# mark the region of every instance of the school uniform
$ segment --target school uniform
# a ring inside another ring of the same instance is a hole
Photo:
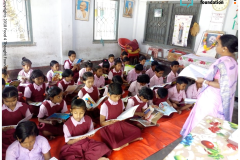
[[[107,145],[102,142],[99,142],[92,139],[86,138],[85,138],[71,145],[65,144],[62,148],[60,152],[60,160],[71,159],[75,159],[75,157],[79,157],[81,159],[96,159],[96,160],[104,156],[109,156],[111,152],[111,151],[107,146]],[[63,130],[66,144],[70,139],[68,138],[85,134],[95,129],[94,128],[93,123],[90,117],[86,115],[79,121],[81,122],[76,121],[73,117],[69,118],[65,123],[63,127]]]
[[[30,79],[29,81],[30,77],[30,76],[33,70],[31,68],[27,74],[24,70],[23,68],[18,74],[18,76],[23,76],[27,78],[28,80],[27,79],[25,83],[23,83],[23,81],[20,77],[19,79],[21,82],[17,88],[20,93],[21,91],[23,95],[24,94],[25,86],[25,84],[30,84]]]
[[[122,98],[124,98],[128,96],[128,91],[124,91],[123,87],[124,88],[122,85],[123,92],[122,93]],[[107,96],[108,91],[108,87],[107,85],[104,91],[103,96]]]
[[[138,96],[139,95],[135,95],[135,96],[128,99],[128,104],[127,102],[126,110],[137,105],[139,105],[135,112],[142,112],[142,109],[147,109],[147,107],[148,107],[146,102],[141,101]]]
[[[98,88],[100,88],[104,86],[105,84],[105,78],[102,76],[101,75],[98,79],[98,77],[95,73],[94,78],[94,86]]]
[[[35,142],[31,151],[27,149],[22,147],[18,140],[14,141],[9,147],[7,150],[6,155],[6,160],[44,160],[44,158],[43,154],[45,154],[49,152],[51,148],[49,144],[47,139],[45,137],[38,135],[36,138]]]
[[[115,122],[114,124],[103,127],[100,131],[101,136],[103,141],[112,149],[120,147],[127,143],[128,143],[141,136],[141,130],[138,128],[124,121],[117,121],[119,122]],[[124,106],[123,102],[121,99],[117,102],[114,102],[110,99],[108,99],[102,104],[100,112],[101,115],[105,116],[105,120],[115,119],[123,112]]]
[[[145,86],[148,87],[148,85],[147,84],[143,86],[139,85],[141,84],[136,81],[135,81],[133,82],[132,82],[128,90],[130,93],[131,91],[132,96],[134,96],[138,94],[141,88]]]
[[[150,83],[149,87],[154,87],[152,86],[163,84],[163,77],[158,77],[155,75],[150,79]]]
[[[187,90],[186,93],[186,97],[192,99],[197,99],[198,94],[201,92],[201,88],[200,87],[197,91],[197,87],[195,82],[194,84],[190,85]]]
[[[83,77],[83,75],[86,71],[87,73],[86,68],[82,68],[79,72],[79,78],[77,83],[80,84],[82,84],[80,77]],[[93,73],[92,69],[90,72]]]
[[[56,104],[49,100],[45,100],[40,107],[39,114],[38,113],[38,118],[44,119],[50,116],[55,113],[66,113],[64,112],[68,111],[66,102],[63,99],[61,103],[56,103]],[[54,135],[63,135],[63,125],[61,122],[58,126],[54,126],[50,124],[41,123],[39,124],[40,128],[40,132],[45,131],[47,131],[53,134]]]
[[[141,71],[138,75],[138,73],[136,73],[135,68],[131,70],[130,70],[127,75],[127,79],[128,83],[132,82],[138,79],[136,78],[140,75],[142,75]]]
[[[67,60],[65,60],[64,65],[64,69],[72,69],[73,68],[72,64],[73,62],[69,59]],[[73,71],[74,75],[73,78],[76,83],[77,81],[77,80],[79,77],[79,71],[80,70],[76,69]]]
[[[74,85],[74,80],[68,82],[64,79],[60,80],[62,81],[58,81],[57,86],[61,89],[62,89],[63,92],[66,90],[69,85]],[[64,98],[65,102],[66,100],[67,105],[70,105],[73,97],[74,97],[78,94],[74,93],[71,93],[73,94],[67,94]]]
[[[123,77],[123,73],[120,69],[118,72],[115,70],[115,68],[111,70],[110,70],[108,75],[108,79],[111,80],[112,80],[113,77],[117,75],[121,76],[122,77]]]
[[[108,61],[110,65],[109,69],[110,68],[114,65],[115,62],[114,61],[112,62]],[[98,65],[102,67],[103,65],[103,63],[101,63]]]
[[[187,97],[186,96],[185,90],[180,90],[178,94],[176,85],[174,86],[173,87],[168,89],[168,98],[174,101],[176,101],[180,102]]]
[[[48,82],[50,82],[52,81],[52,79],[54,72],[51,70],[50,69],[47,73],[46,78],[47,76]]]
[[[167,95],[165,98],[157,98],[157,90],[159,89],[155,89],[154,91],[153,89],[153,100],[149,100],[149,105],[155,105],[159,106],[160,103],[163,102],[167,101],[168,97]]]
[[[176,73],[176,76],[173,72],[172,70],[168,75],[167,78],[167,82],[172,82],[177,76],[178,78],[178,73]]]
[[[148,74],[151,79],[155,74],[155,72],[151,69],[153,68],[149,68],[146,72],[147,76]]]

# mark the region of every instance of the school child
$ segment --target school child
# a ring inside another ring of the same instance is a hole
[[[101,66],[96,66],[94,69],[94,74],[95,72],[94,77],[94,86],[98,88],[100,88],[104,86],[105,84],[105,78],[101,75],[103,75],[103,70]]]
[[[110,67],[110,64],[107,59],[103,59],[101,64],[103,65],[98,64],[100,65],[98,66],[101,66],[103,69],[103,74],[107,74],[108,75]]]
[[[142,55],[141,57],[140,55],[139,62],[139,63],[143,65],[143,69],[142,74],[145,74],[146,70],[145,61],[146,63],[146,56]]]
[[[108,79],[111,80],[112,80],[113,76],[118,75],[122,77],[123,81],[123,82],[127,82],[127,81],[123,79],[123,73],[121,69],[122,67],[122,63],[120,59],[117,59],[115,62],[114,69],[110,70],[108,75]]]
[[[142,64],[138,64],[134,67],[135,68],[129,71],[127,76],[127,80],[129,84],[136,80],[139,75],[142,75],[143,67],[143,65]]]
[[[127,57],[128,57],[128,53],[125,51],[123,51],[120,56],[120,59],[122,62],[124,58]]]
[[[74,139],[68,139],[71,137],[83,135],[95,129],[92,120],[89,116],[85,115],[87,109],[84,100],[80,99],[76,99],[72,101],[70,110],[71,116],[63,125],[63,129],[66,145],[63,146],[60,152],[60,160],[71,159],[74,157],[85,157],[81,159],[98,160],[108,160],[104,156],[108,157],[111,153],[111,150],[109,149],[105,143],[96,141],[92,139],[90,139],[86,136],[80,138]],[[94,135],[90,135],[89,137],[93,136]]]
[[[126,56],[123,60],[122,69],[123,74],[126,75],[126,72],[124,71],[125,65],[129,65],[130,63],[130,59],[127,57]]]
[[[149,86],[152,87],[156,85],[159,85],[165,83],[163,81],[163,77],[162,77],[164,73],[164,67],[160,65],[157,65],[154,72],[155,72],[155,75],[150,79],[150,83]]]
[[[148,74],[151,79],[155,74],[155,69],[157,65],[158,65],[160,64],[156,61],[152,61],[151,65],[151,69],[150,67],[146,72],[147,76]]]
[[[6,160],[49,160],[51,157],[50,150],[51,148],[46,138],[39,135],[39,131],[35,123],[31,121],[24,121],[26,122],[21,122],[16,128],[14,135],[14,137],[15,141],[8,147],[6,154]]]
[[[197,82],[189,86],[186,92],[186,97],[192,99],[197,99],[197,97],[200,92],[202,87],[202,83],[199,83]]]
[[[172,82],[177,76],[178,78],[178,73],[177,72],[179,68],[179,62],[177,61],[172,61],[170,67],[171,68],[171,72],[168,74],[167,78],[167,82]]]
[[[2,68],[2,77],[5,81],[6,83],[12,80],[9,80],[9,75],[7,71],[7,66],[6,66]]]
[[[57,61],[53,60],[50,62],[50,64],[51,70],[48,71],[46,76],[49,83],[53,82],[52,83],[52,84],[56,84],[60,79],[55,80],[57,81],[52,82],[52,78],[53,78],[54,71],[59,71],[59,63]]]
[[[18,99],[18,89],[12,86],[8,86],[10,87],[5,87],[2,92],[3,103],[2,110],[2,126],[18,125],[17,124],[18,122],[28,116],[31,115],[29,108],[29,107],[27,104],[19,102]],[[12,127],[6,127],[2,129],[2,154],[3,158],[1,159],[5,159],[5,154],[7,149],[10,144],[14,141],[13,136],[15,129]]]
[[[26,101],[28,104],[32,102],[43,102],[43,101],[45,98],[45,92],[48,84],[44,83],[46,77],[44,75],[41,70],[35,70],[31,73],[30,80],[31,84],[28,85],[25,89],[24,93],[24,97],[26,97]],[[39,107],[37,106],[30,105],[29,108],[32,114],[33,113],[34,115],[38,115],[39,111]]]
[[[130,94],[128,95],[134,96],[138,94],[140,89],[145,86],[148,87],[148,84],[150,80],[149,76],[146,74],[142,74],[144,75],[140,75],[138,76],[136,81],[132,82],[128,90]]]
[[[67,60],[65,60],[64,65],[64,69],[71,69],[73,71],[74,75],[73,77],[74,81],[74,82],[78,82],[77,81],[79,77],[80,64],[74,64],[74,65],[72,64],[76,58],[76,54],[75,51],[71,50],[68,52],[68,55],[69,59]]]
[[[108,59],[108,60],[110,67],[109,66],[110,70],[114,64],[114,55],[113,54],[109,54]],[[101,66],[103,66],[103,63],[98,64]]]
[[[188,83],[187,79],[184,77],[178,77],[176,81],[176,85],[171,88],[168,89],[168,97],[170,100],[170,101],[175,109],[177,110],[180,115],[182,111],[183,110],[187,109],[193,105],[190,104],[181,104],[179,103],[183,103],[185,98],[186,98],[186,96],[185,89]]]
[[[93,74],[92,66],[93,68],[93,64],[89,59],[85,64],[85,68],[83,68],[79,71],[79,75],[78,84],[82,84],[82,77],[85,72],[92,72]]]
[[[44,120],[48,117],[55,113],[64,113],[68,111],[66,102],[63,99],[63,93],[61,89],[59,87],[55,86],[51,86],[50,88],[47,88],[47,100],[44,101],[40,107],[39,113],[38,115],[39,127],[41,132],[43,136],[48,137],[51,139],[55,138],[55,136],[62,135],[63,135],[63,123],[60,123],[56,120]]]
[[[160,88],[153,90],[153,99],[151,100],[149,100],[149,105],[153,105],[160,106],[158,105],[162,102],[166,102],[165,101],[171,106],[172,106],[172,104],[168,98],[168,89],[161,87]]]
[[[122,88],[120,84],[116,83],[113,83],[109,85],[108,92],[108,100],[107,100],[102,104],[100,112],[100,122],[101,126],[105,126],[100,131],[101,136],[103,141],[112,149],[116,151],[121,149],[125,147],[130,143],[137,140],[141,140],[141,131],[139,128],[132,125],[131,124],[124,121],[119,121],[113,120],[111,119],[116,119],[123,111],[125,107],[124,106],[123,102],[121,99],[122,92]]]
[[[6,83],[3,77],[2,80],[2,92],[5,87]]]

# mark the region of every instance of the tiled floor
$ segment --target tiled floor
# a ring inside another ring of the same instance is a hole
[[[180,138],[178,139],[163,149],[159,151],[151,156],[145,159],[148,160],[162,160],[177,146],[180,142],[182,138]],[[233,114],[232,121],[234,123],[238,124],[238,102],[235,101]]]

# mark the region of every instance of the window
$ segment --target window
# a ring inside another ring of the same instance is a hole
[[[7,44],[20,45],[28,44],[32,44],[33,40],[32,39],[32,32],[31,17],[30,0],[7,0],[6,3],[6,17],[7,21],[4,21],[7,23],[4,23],[4,28],[6,28],[6,36],[4,42],[7,41]]]
[[[118,24],[119,4],[119,0],[95,0],[95,5],[94,3],[95,8],[94,13],[94,29],[93,40],[96,41],[102,40],[109,41],[116,41],[118,37]]]
[[[168,1],[168,3],[158,2],[148,2],[147,9],[147,17],[145,29],[144,42],[145,43],[157,45],[168,48],[184,49],[187,51],[192,51],[194,50],[195,42],[195,37],[191,36],[190,31],[188,36],[187,47],[175,46],[172,45],[172,39],[174,28],[175,15],[193,15],[192,21],[190,26],[193,26],[194,21],[195,22],[199,23],[199,19],[201,10],[201,6],[200,1],[198,2],[194,1],[194,5],[190,7],[180,6],[179,0],[178,2],[172,2]],[[154,17],[154,10],[157,9],[162,9],[162,17]],[[186,2],[189,3],[191,2]]]

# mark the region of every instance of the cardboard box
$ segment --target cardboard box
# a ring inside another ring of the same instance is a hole
[[[169,61],[177,61],[180,56],[181,58],[181,56],[186,54],[186,53],[181,51],[175,50],[171,49],[173,50],[169,50],[169,52],[167,58]]]

